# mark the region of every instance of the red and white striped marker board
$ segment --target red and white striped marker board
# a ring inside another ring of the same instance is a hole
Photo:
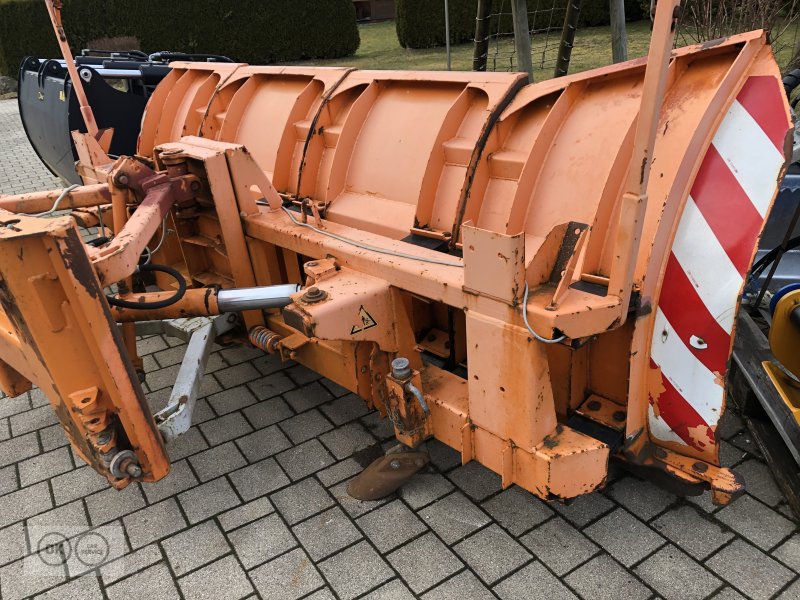
[[[716,456],[715,432],[724,404],[724,386],[739,298],[754,254],[756,245],[776,190],[777,181],[785,161],[783,150],[786,127],[783,90],[774,76],[750,76],[727,112],[705,156],[686,203],[668,260],[656,314],[650,355],[651,367],[660,371],[661,387],[649,399],[649,425],[652,438],[689,447],[710,460]]]

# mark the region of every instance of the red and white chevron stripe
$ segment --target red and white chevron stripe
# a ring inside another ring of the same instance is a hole
[[[660,370],[662,384],[660,394],[650,398],[649,423],[651,436],[659,440],[690,446],[700,454],[712,457],[715,452],[715,430],[724,404],[724,385],[738,301],[757,241],[776,189],[776,182],[784,162],[783,147],[787,125],[783,107],[782,89],[774,77],[752,76],[748,80],[725,116],[705,156],[686,203],[668,261],[656,314],[650,359],[652,367]]]

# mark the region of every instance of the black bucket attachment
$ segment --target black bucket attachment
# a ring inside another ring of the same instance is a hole
[[[64,60],[41,60],[34,57],[26,57],[20,66],[18,100],[21,119],[28,138],[39,157],[52,173],[69,183],[82,183],[75,169],[76,156],[70,132],[76,130],[87,132]],[[81,56],[76,59],[78,71],[99,128],[113,128],[114,132],[109,152],[113,155],[134,155],[143,114],[148,97],[155,87],[170,71],[170,66],[143,61],[133,56],[114,59],[99,57]]]

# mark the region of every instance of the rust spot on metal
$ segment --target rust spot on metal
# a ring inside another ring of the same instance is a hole
[[[730,36],[726,36],[717,39],[704,42],[699,47],[704,50],[710,49],[723,44],[729,40]]]
[[[85,248],[76,231],[73,229],[68,231],[62,242],[64,248],[62,252],[62,257],[66,268],[71,271],[76,281],[81,284],[88,294],[93,298],[100,298],[102,294],[97,282],[97,277],[86,254]]]
[[[701,424],[694,427],[688,427],[687,430],[693,446],[700,450],[702,450],[715,445],[714,436],[713,431],[706,424]]]
[[[647,389],[649,401],[653,408],[653,411],[656,417],[660,417],[660,412],[658,402],[659,398],[666,390],[663,381],[663,376],[660,367],[651,367],[648,368],[647,375]]]
[[[718,385],[723,388],[725,387],[725,375],[717,371],[713,371],[714,378],[714,382]]]

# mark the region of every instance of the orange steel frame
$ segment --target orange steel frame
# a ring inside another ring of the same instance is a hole
[[[616,457],[657,477],[666,476],[691,492],[710,487],[715,502],[726,503],[743,489],[741,480],[719,465],[717,446],[707,451],[655,441],[648,435],[647,412],[653,384],[648,361],[654,314],[669,251],[692,180],[720,122],[748,75],[779,76],[762,31],[705,45],[671,51],[677,0],[660,0],[648,58],[529,86],[517,74],[413,73],[178,63],[148,104],[137,158],[108,159],[96,135],[74,134],[80,157],[78,169],[88,185],[66,194],[59,208],[88,210],[111,204],[115,237],[106,247],[86,248],[69,218],[44,221],[23,215],[50,210],[58,191],[0,198],[0,386],[11,396],[37,384],[46,392],[79,453],[118,488],[132,479],[112,476],[104,459],[115,449],[132,449],[148,482],[168,473],[168,459],[138,382],[132,321],[216,313],[205,286],[246,287],[295,282],[306,286],[283,311],[250,311],[241,315],[246,329],[264,325],[281,337],[276,350],[348,388],[392,420],[399,440],[415,448],[431,435],[501,475],[504,487],[515,483],[543,498],[572,498],[603,486],[611,451],[609,445],[567,425],[569,416],[596,401],[593,419],[625,440]],[[195,287],[178,306],[158,311],[111,309],[104,300],[102,288],[122,280],[129,300],[144,297],[129,290],[139,255],[160,231],[165,215],[178,233],[153,258],[179,268]],[[423,392],[429,414],[388,367],[398,355],[411,360],[411,384]],[[423,359],[425,351],[467,366],[466,379]],[[438,243],[447,253],[408,243],[409,234]],[[540,336],[565,339],[550,345],[534,339],[522,319]],[[312,286],[323,292],[321,302],[307,293]],[[449,318],[453,335],[442,338]]]

